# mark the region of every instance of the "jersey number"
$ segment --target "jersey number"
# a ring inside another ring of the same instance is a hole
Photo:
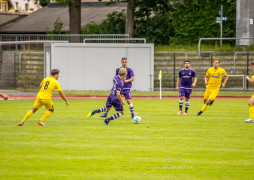
[[[44,87],[45,90],[49,89],[48,88],[48,86],[50,82],[48,81],[47,81]]]

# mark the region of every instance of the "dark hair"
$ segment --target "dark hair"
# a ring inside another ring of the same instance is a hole
[[[214,61],[217,61],[215,60],[219,61],[220,64],[220,59],[219,58],[215,58]]]
[[[187,62],[191,63],[191,61],[190,60],[186,60],[185,59],[184,64]]]
[[[120,60],[122,61],[123,60],[128,60],[126,59],[128,58],[124,57]]]
[[[51,72],[51,74],[52,76],[56,74],[59,74],[60,70],[56,69],[52,69]]]

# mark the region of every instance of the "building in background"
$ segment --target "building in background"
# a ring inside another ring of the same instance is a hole
[[[253,37],[254,39],[254,0],[237,0],[236,15],[236,38],[246,38]],[[243,39],[241,40],[237,40],[236,43],[237,46],[245,46],[253,44],[253,39]]]

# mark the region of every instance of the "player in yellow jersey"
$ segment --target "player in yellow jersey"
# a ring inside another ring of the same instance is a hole
[[[252,123],[254,123],[254,94],[250,99],[248,103],[249,107],[249,112],[250,118],[245,120],[245,122]],[[246,78],[250,83],[254,83],[254,74],[251,78],[247,76],[246,77]],[[252,67],[252,71],[254,71],[254,62],[251,63]]]
[[[207,86],[206,89],[204,96],[204,105],[201,110],[202,111],[198,112],[197,116],[199,116],[207,109],[209,105],[211,106],[219,92],[220,87],[224,88],[228,79],[228,76],[225,70],[219,67],[220,63],[220,59],[216,58],[215,58],[213,63],[214,67],[208,69],[205,78],[205,85]],[[225,77],[223,84],[221,86],[222,76],[226,76]],[[208,79],[209,77],[209,81]]]
[[[54,111],[54,105],[51,99],[53,93],[56,88],[62,98],[66,103],[66,107],[69,104],[64,94],[61,89],[60,83],[57,81],[59,77],[59,72],[61,72],[57,69],[52,69],[51,72],[51,77],[44,78],[40,85],[41,88],[38,94],[37,95],[36,100],[33,106],[32,110],[27,112],[24,118],[18,125],[18,126],[22,126],[29,117],[34,113],[43,105],[45,106],[48,111],[43,115],[41,119],[37,121],[38,124],[42,126],[45,126],[42,121],[44,120],[51,115]]]

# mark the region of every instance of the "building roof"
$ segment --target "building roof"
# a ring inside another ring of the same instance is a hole
[[[35,12],[28,15],[28,16],[21,19],[13,23],[4,26],[0,28],[0,34],[7,33],[44,33],[48,30],[52,31],[54,27],[54,24],[58,17],[60,17],[60,19],[63,23],[62,31],[69,31],[69,15],[68,6],[64,7],[54,3],[52,3],[45,7],[40,9]],[[92,22],[99,23],[106,19],[107,15],[115,11],[121,12],[122,10],[126,10],[127,6],[127,3],[116,3],[108,5],[104,2],[88,2],[86,3],[82,3],[81,10],[81,25],[82,27]]]

